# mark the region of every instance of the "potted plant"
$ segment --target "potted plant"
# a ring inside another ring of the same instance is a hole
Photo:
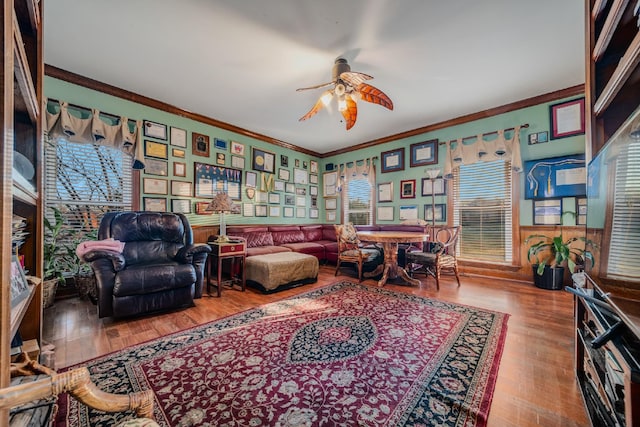
[[[79,258],[76,252],[77,246],[84,241],[97,240],[98,229],[92,229],[85,223],[82,229],[86,231],[74,230],[69,241],[65,246],[66,252],[66,258],[69,264],[69,271],[72,275],[75,288],[81,298],[88,297],[92,302],[96,302],[95,276],[90,265]]]
[[[561,220],[560,234],[556,236],[539,235],[537,234],[526,237],[525,243],[530,245],[528,249],[527,258],[532,265],[533,269],[534,283],[538,288],[557,290],[562,288],[564,276],[564,271],[565,265],[573,275],[578,266],[583,268],[586,260],[594,261],[592,253],[585,249],[587,243],[592,244],[584,236],[571,237],[565,239],[563,235],[562,221]],[[569,214],[576,214],[572,212],[566,212],[562,215]],[[582,242],[575,246],[576,242]]]
[[[54,222],[49,221],[48,217],[44,217],[44,237],[43,258],[44,262],[43,293],[43,303],[45,308],[52,306],[55,299],[55,295],[59,284],[65,281],[63,274],[66,270],[68,256],[67,258],[66,248],[61,239],[64,228],[64,219],[59,209],[52,207],[54,218]]]

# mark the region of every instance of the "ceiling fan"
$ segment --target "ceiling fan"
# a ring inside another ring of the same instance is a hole
[[[296,89],[300,91],[319,88],[333,85],[333,88],[325,90],[311,110],[298,120],[303,121],[315,115],[323,106],[328,106],[334,96],[338,98],[338,108],[346,122],[346,129],[349,130],[354,126],[357,118],[357,99],[359,98],[368,102],[380,105],[390,110],[393,110],[393,103],[389,97],[383,92],[375,87],[364,82],[373,79],[372,76],[362,73],[352,71],[346,59],[342,58],[337,58],[332,69],[332,81],[318,85],[304,88]]]

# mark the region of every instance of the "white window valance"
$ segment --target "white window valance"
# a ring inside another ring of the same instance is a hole
[[[350,180],[357,179],[366,179],[371,185],[373,187],[375,183],[374,158],[369,158],[365,159],[359,160],[338,165],[339,181],[338,189],[341,190],[342,186]]]
[[[480,162],[487,162],[502,159],[506,159],[511,161],[511,166],[513,171],[518,172],[522,172],[522,161],[520,151],[520,131],[523,126],[517,126],[508,130],[498,130],[490,134],[479,134],[474,137],[462,138],[446,142],[446,155],[444,169],[444,174],[445,178],[452,178],[456,169],[463,165],[468,165]],[[495,139],[487,140],[486,138],[495,136]],[[508,133],[512,135],[509,137],[504,135]]]
[[[91,113],[83,118],[82,109],[73,108],[74,113],[70,112],[69,103],[62,101],[49,102],[45,99],[45,130],[50,138],[54,139],[63,138],[71,142],[97,144],[115,148],[133,157],[133,169],[144,169],[143,156],[143,148],[137,137],[142,121],[131,121],[127,117],[116,117],[112,119],[108,118],[109,122],[105,121],[99,110],[93,109],[83,109]],[[55,108],[56,104],[59,108]]]

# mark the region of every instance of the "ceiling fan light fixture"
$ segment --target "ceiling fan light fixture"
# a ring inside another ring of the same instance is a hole
[[[333,98],[333,94],[332,91],[328,90],[321,95],[321,98],[320,98],[325,107],[327,107],[330,103]]]

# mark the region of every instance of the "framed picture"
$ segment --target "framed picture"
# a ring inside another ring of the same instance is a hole
[[[331,211],[326,211],[326,221],[331,222],[335,222],[337,217],[336,212],[335,210],[329,210]]]
[[[416,167],[425,165],[436,164],[438,163],[438,140],[435,139],[424,142],[416,143],[410,145],[410,167]]]
[[[256,148],[252,148],[252,169],[259,171],[270,173],[275,173],[275,154],[262,150]]]
[[[173,148],[172,150],[172,154],[174,157],[185,158],[185,150]]]
[[[317,196],[312,196],[311,199],[310,206],[314,208],[316,208],[318,207],[317,198],[318,200]]]
[[[281,180],[285,181],[289,181],[290,179],[290,172],[288,169],[280,168],[279,167],[278,174],[278,178]]]
[[[421,195],[423,196],[442,195],[446,194],[446,187],[444,178],[440,177],[433,180],[427,177],[428,178],[422,178],[422,190]]]
[[[576,198],[576,214],[577,212],[576,220],[576,224],[579,225],[586,225],[587,205],[587,198]]]
[[[143,209],[146,211],[162,212],[166,212],[167,208],[167,202],[165,198],[143,197]]]
[[[170,145],[186,148],[187,146],[187,130],[175,127],[170,127]]]
[[[313,219],[315,219],[319,218],[319,210],[314,208],[310,208],[309,211],[309,217]]]
[[[562,199],[550,199],[546,200],[533,200],[533,225],[560,225],[562,216]]]
[[[549,106],[551,129],[551,139],[558,139],[586,133],[585,132],[585,97],[555,104]]]
[[[306,207],[306,197],[304,196],[296,196],[296,206],[305,207]]]
[[[326,210],[337,209],[337,199],[335,198],[327,198],[329,199],[325,199],[325,208]]]
[[[285,191],[285,181],[275,180],[274,185],[274,191],[278,191],[283,192]]]
[[[294,161],[295,167],[300,167],[300,161],[299,159],[295,159],[295,163]]]
[[[182,177],[186,177],[186,163],[182,162],[173,162],[173,175],[175,176]]]
[[[531,145],[548,142],[548,134],[547,130],[542,132],[532,133],[528,135],[528,144]]]
[[[143,120],[143,135],[146,137],[151,137],[156,139],[167,140],[167,126],[163,124],[158,123],[147,120]]]
[[[10,291],[10,303],[12,308],[17,306],[22,301],[29,296],[29,286],[23,269],[17,255],[13,254],[11,262]]]
[[[268,199],[268,193],[261,191],[256,191],[256,202],[259,203],[267,203]]]
[[[295,193],[295,194],[300,195],[306,195],[306,188],[304,187],[297,187]]]
[[[245,156],[245,147],[244,145],[240,143],[235,141],[231,141],[231,143],[230,150],[232,154],[240,156]]]
[[[288,167],[288,156],[284,155],[281,155],[280,158],[280,165],[284,167]]]
[[[295,205],[295,196],[293,195],[286,194],[284,200],[284,204],[287,205]]]
[[[195,205],[195,213],[198,215],[212,215],[213,213],[212,211],[208,209],[210,204],[210,202],[196,202]]]
[[[310,174],[309,177],[309,183],[312,184],[318,184],[318,175],[314,174]]]
[[[393,183],[391,182],[385,182],[387,183],[382,183],[378,184],[378,202],[392,202],[393,200]]]
[[[171,211],[175,213],[191,214],[191,201],[188,199],[172,199],[171,202]]]
[[[310,186],[309,189],[309,194],[312,196],[317,196],[318,194],[318,187],[316,186]]]
[[[401,198],[415,198],[415,190],[416,180],[402,180],[400,186],[401,184]]]
[[[162,159],[168,159],[168,147],[165,143],[160,143],[148,140],[145,140],[145,148],[144,153],[145,157],[152,157]]]
[[[148,178],[144,177],[143,180],[143,192],[147,194],[161,194],[165,195],[168,194],[168,181],[164,179]]]
[[[313,160],[311,160],[310,163],[310,173],[315,174],[319,173],[318,172],[318,162]]]
[[[210,149],[210,139],[208,135],[200,134],[201,133],[192,132],[192,154],[200,156],[209,157]]]
[[[377,208],[377,218],[375,219],[382,221],[393,221],[394,217],[394,207],[392,206],[380,206],[378,207]]]
[[[171,196],[181,196],[192,197],[192,183],[187,181],[179,181],[171,180]]]
[[[333,171],[331,172],[325,172],[323,175],[323,196],[328,197],[337,196],[337,171]]]
[[[216,149],[226,151],[228,148],[228,142],[225,140],[214,138],[214,145]]]
[[[295,184],[291,183],[285,183],[285,192],[288,193],[295,193]]]
[[[245,179],[246,181],[245,186],[251,188],[256,188],[257,184],[257,175],[255,172],[247,171],[245,173]]]
[[[255,205],[251,203],[243,203],[243,208],[242,213],[243,211],[243,216],[247,217],[251,217],[255,216]]]
[[[280,194],[278,193],[269,193],[268,196],[268,203],[271,204],[280,204]]]
[[[524,161],[525,189],[525,199],[541,199],[567,197],[577,197],[586,196],[586,167],[584,154],[577,154],[575,155]]]
[[[269,217],[280,217],[280,206],[269,206]]]
[[[216,152],[216,164],[224,166],[226,161],[226,157],[225,153],[218,152],[217,154]]]
[[[296,218],[306,218],[306,208],[302,207],[297,207],[296,210]]]
[[[446,222],[446,204],[436,204],[433,206],[430,204],[424,204],[424,211],[425,221],[433,221],[433,207],[435,207],[435,222]]]
[[[168,176],[168,162],[149,158],[144,160],[144,173],[149,175]]]
[[[255,216],[258,217],[266,217],[267,215],[268,209],[267,205],[255,205]]]
[[[294,208],[289,206],[285,206],[284,208],[283,206],[283,216],[291,218],[294,217]]]
[[[382,152],[381,155],[382,162],[381,171],[383,173],[399,171],[404,170],[404,147],[398,149]]]
[[[198,162],[194,162],[194,177],[195,197],[200,197],[211,198],[221,192],[226,192],[232,200],[241,200],[242,177],[243,171],[235,169]]]
[[[308,184],[308,174],[307,170],[302,169],[298,168],[294,168],[294,182],[295,184],[306,185]]]
[[[417,205],[401,205],[399,208],[399,218],[401,221],[404,220],[418,219],[418,209]]]

